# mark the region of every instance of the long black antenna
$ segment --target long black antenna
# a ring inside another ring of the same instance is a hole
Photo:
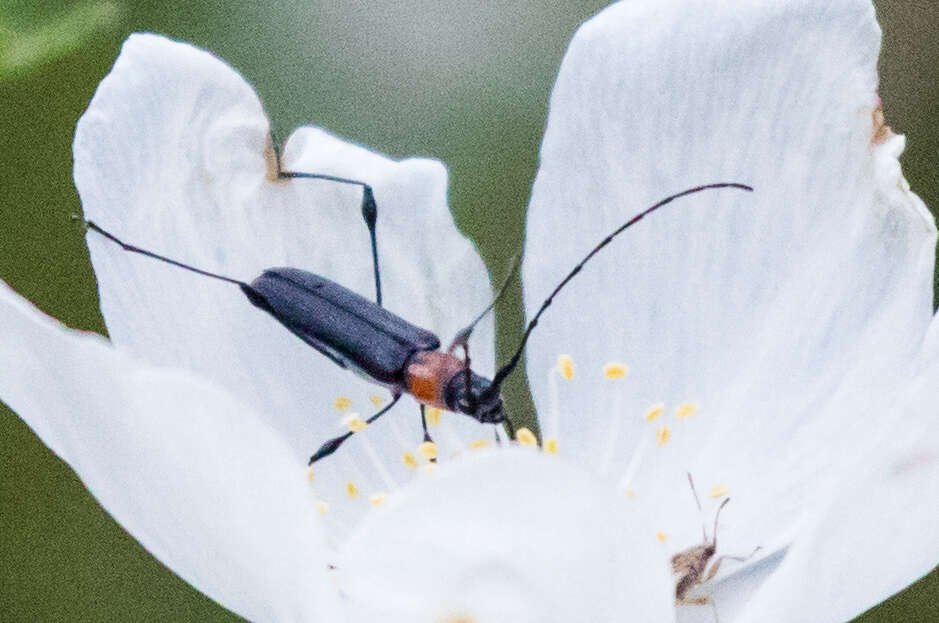
[[[125,251],[136,253],[162,261],[201,275],[224,281],[250,289],[250,285],[245,282],[225,276],[200,269],[175,260],[124,242],[114,235],[102,228],[92,221],[81,219],[86,227],[92,230],[117,244]]]
[[[714,183],[691,188],[667,197],[644,210],[629,220],[606,237],[585,256],[555,288],[545,300],[527,327],[518,348],[508,363],[498,370],[489,388],[482,394],[481,398],[487,398],[498,393],[502,383],[518,364],[532,330],[537,326],[540,317],[552,303],[555,296],[564,288],[592,257],[611,242],[614,238],[649,214],[679,198],[709,189],[732,188],[753,191],[752,187],[739,183]]]

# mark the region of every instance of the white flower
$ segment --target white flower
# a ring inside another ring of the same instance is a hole
[[[904,143],[875,124],[878,32],[871,5],[863,0],[617,4],[583,26],[571,45],[557,82],[529,214],[523,277],[530,313],[588,250],[624,220],[666,194],[711,181],[741,181],[757,191],[709,191],[662,209],[601,252],[556,299],[529,343],[527,365],[545,436],[558,442],[558,457],[521,447],[467,451],[470,440],[490,441],[493,429],[449,413],[433,428],[440,463],[416,468],[420,428],[413,403],[400,405],[320,464],[308,483],[304,459],[355,411],[364,415],[387,396],[311,350],[246,301],[238,288],[130,254],[92,233],[88,238],[111,342],[70,331],[38,313],[8,289],[0,290],[0,395],[78,474],[106,509],[157,557],[201,591],[252,620],[563,621],[671,621],[676,615],[668,555],[701,543],[702,521],[711,537],[717,505],[731,495],[717,525],[718,555],[741,555],[691,595],[712,595],[712,606],[679,606],[679,620],[764,621],[845,620],[922,576],[939,560],[937,419],[931,413],[939,362],[930,328],[935,227],[923,204],[905,187],[896,158]],[[356,188],[308,180],[273,180],[267,120],[253,90],[232,70],[205,52],[152,35],[134,35],[96,94],[75,135],[75,175],[86,217],[140,246],[212,271],[248,280],[270,266],[296,266],[319,273],[368,296],[372,291],[370,256]],[[285,145],[284,168],[368,180],[379,204],[379,245],[387,308],[447,339],[489,301],[490,291],[481,260],[449,219],[444,167],[428,160],[390,161],[314,128],[300,128]],[[474,369],[492,376],[492,322],[487,320],[472,337]],[[705,508],[700,516],[687,481],[693,475]],[[569,380],[556,367],[562,352],[576,371]]]

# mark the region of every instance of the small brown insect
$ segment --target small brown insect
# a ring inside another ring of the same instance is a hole
[[[749,556],[744,557],[734,556],[721,556],[711,562],[716,552],[717,544],[717,526],[721,510],[729,503],[730,498],[726,498],[719,507],[715,516],[712,538],[708,539],[705,526],[702,524],[702,544],[694,546],[679,552],[672,556],[671,561],[673,573],[677,579],[675,594],[677,603],[683,605],[704,605],[710,603],[710,599],[706,597],[689,597],[688,593],[697,585],[706,583],[714,577],[718,571],[723,560],[727,559],[745,562],[761,548],[757,547]],[[698,510],[702,513],[702,509],[690,472],[688,478]]]

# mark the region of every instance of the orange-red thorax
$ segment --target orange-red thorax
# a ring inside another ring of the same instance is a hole
[[[444,390],[448,381],[456,374],[463,370],[465,364],[462,360],[451,354],[437,350],[433,351],[419,351],[410,359],[405,371],[405,390],[412,395],[420,402],[427,405],[443,409],[451,408],[444,402]]]

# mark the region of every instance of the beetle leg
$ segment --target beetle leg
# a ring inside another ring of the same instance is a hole
[[[317,461],[330,455],[336,451],[345,441],[355,433],[352,430],[340,436],[332,439],[326,442],[313,454],[309,460],[308,465],[311,465]],[[373,423],[377,418],[389,411],[398,401],[401,397],[403,393],[398,392],[394,394],[391,402],[376,413],[369,417],[366,421],[367,425]]]
[[[433,443],[433,440],[429,433],[428,428],[426,417],[426,408],[424,404],[420,404],[420,409],[423,432],[423,441]],[[429,462],[436,463],[436,458],[432,458]]]
[[[382,306],[382,296],[376,234],[377,206],[373,194],[372,186],[364,185],[361,209],[362,216],[369,231],[373,265],[373,270],[376,293],[376,302],[378,306]]]
[[[362,181],[325,174],[290,171],[286,171],[282,168],[280,147],[272,131],[272,143],[277,169],[277,178],[282,179],[289,179],[298,178],[322,180],[361,186],[363,190],[361,206],[361,214],[369,231],[377,305],[382,306],[382,296],[376,237],[377,205],[375,201],[372,186]]]

